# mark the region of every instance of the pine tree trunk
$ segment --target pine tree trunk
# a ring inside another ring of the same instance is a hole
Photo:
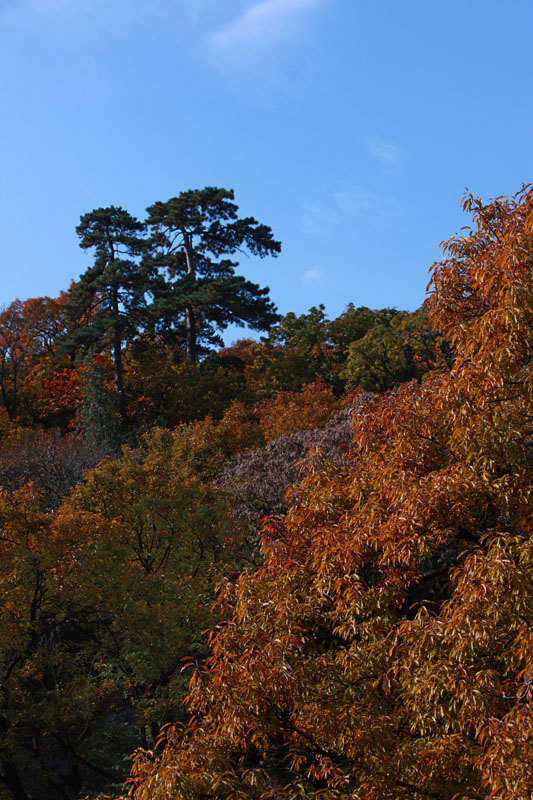
[[[117,404],[119,413],[123,421],[127,422],[123,380],[122,342],[121,331],[119,321],[118,291],[113,289],[112,307],[113,305],[113,313],[115,317],[115,325],[113,331],[113,355],[115,371],[115,384],[117,392],[118,400]]]
[[[196,322],[193,308],[191,303],[187,303],[185,312],[186,322],[186,355],[188,363],[196,363],[198,359],[196,336]],[[195,275],[195,269],[193,251],[190,238],[186,231],[183,231],[183,236],[187,270],[187,275]]]
[[[114,331],[113,347],[115,370],[115,382],[118,398],[118,410],[121,417],[126,422],[126,411],[124,391],[123,380],[123,370],[122,355],[120,330],[117,326]]]
[[[193,308],[187,303],[186,310],[186,354],[187,360],[191,363],[196,363],[198,359],[197,353],[196,336],[196,323]]]

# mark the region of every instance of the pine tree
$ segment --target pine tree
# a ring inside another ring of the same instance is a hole
[[[86,270],[71,290],[66,312],[70,319],[70,329],[63,342],[64,347],[71,352],[81,349],[86,353],[90,350],[100,351],[107,347],[111,348],[115,373],[115,382],[117,394],[117,409],[122,418],[126,420],[126,408],[124,392],[122,347],[125,340],[137,332],[147,313],[147,296],[150,289],[150,277],[146,265],[140,267],[138,259],[143,249],[143,225],[122,208],[113,206],[94,210],[82,216],[76,231],[80,238],[80,248],[95,250],[94,264]]]
[[[227,257],[244,250],[262,258],[268,255],[276,256],[281,250],[280,242],[274,240],[271,228],[259,223],[252,217],[239,218],[233,190],[208,187],[202,190],[189,190],[165,202],[157,202],[148,208],[147,225],[151,232],[151,252],[144,260],[149,267],[158,266],[160,280],[155,302],[162,329],[178,329],[185,324],[186,353],[188,361],[197,362],[200,342],[221,343],[216,331],[224,330],[230,324],[247,325],[256,330],[267,330],[278,318],[275,307],[268,297],[268,290],[234,273],[238,263]]]

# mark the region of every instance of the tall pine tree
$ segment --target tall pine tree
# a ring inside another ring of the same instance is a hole
[[[160,282],[155,301],[161,327],[180,329],[184,324],[187,359],[192,363],[198,361],[199,343],[222,343],[216,332],[224,329],[230,324],[247,325],[256,330],[267,330],[278,318],[275,307],[268,297],[268,290],[234,273],[239,263],[228,258],[238,252],[247,252],[262,258],[268,255],[277,256],[281,249],[281,244],[274,240],[272,230],[251,217],[239,218],[233,190],[208,187],[202,190],[189,190],[165,202],[157,202],[147,209],[149,215],[146,223],[151,233],[151,252],[144,262],[151,267],[156,266],[160,269]]]
[[[71,351],[98,352],[110,346],[114,366],[117,397],[117,409],[122,419],[126,420],[126,408],[124,392],[122,347],[125,340],[136,333],[145,320],[147,308],[147,295],[151,285],[147,264],[139,265],[139,257],[143,248],[143,225],[121,207],[110,206],[106,208],[99,208],[82,216],[77,231],[82,249],[93,249],[95,257],[93,265],[88,268],[71,290],[66,310],[70,320],[70,329],[64,341],[65,348]]]

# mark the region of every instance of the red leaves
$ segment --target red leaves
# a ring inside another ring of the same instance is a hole
[[[82,397],[80,382],[80,369],[65,369],[63,370],[55,371],[43,378],[43,390],[40,402],[40,410],[42,416],[52,413],[56,413],[62,411],[66,411],[72,417]]]

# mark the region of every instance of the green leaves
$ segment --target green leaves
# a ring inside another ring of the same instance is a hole
[[[143,250],[143,241],[140,235],[144,226],[122,208],[112,206],[107,208],[100,208],[82,216],[76,231],[80,237],[80,248],[94,250],[95,259],[93,266],[88,268],[71,290],[66,309],[70,322],[70,329],[63,340],[63,349],[72,353],[81,348],[92,356],[107,347],[112,349],[117,397],[117,409],[124,422],[126,418],[126,404],[124,392],[122,347],[125,340],[135,335],[142,322],[146,322],[147,297],[152,287],[148,271],[140,266],[137,259]]]
[[[438,332],[432,328],[426,310],[422,308],[415,312],[375,312],[375,319],[364,335],[349,344],[347,362],[342,374],[349,386],[358,386],[370,391],[384,391],[399,383],[421,377],[431,371],[450,368],[452,361],[452,353],[448,344]]]

